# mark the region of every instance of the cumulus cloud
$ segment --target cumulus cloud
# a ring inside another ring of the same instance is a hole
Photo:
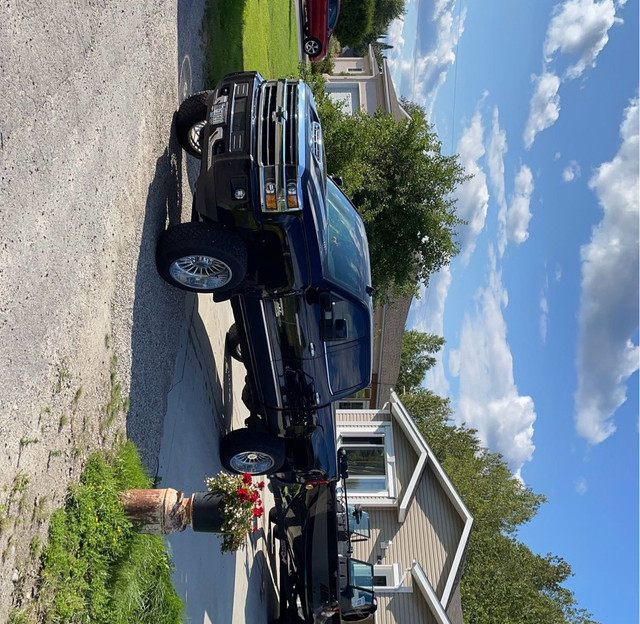
[[[457,147],[460,163],[471,177],[457,188],[455,194],[457,205],[457,213],[459,217],[466,221],[466,225],[459,227],[458,238],[461,249],[461,257],[463,264],[467,264],[475,248],[476,237],[484,228],[488,207],[489,195],[485,173],[478,163],[485,153],[485,148],[483,143],[484,132],[481,114],[477,111],[471,122],[464,130]]]
[[[638,370],[640,350],[632,341],[638,330],[639,301],[639,157],[638,100],[634,99],[624,112],[620,132],[622,141],[619,150],[612,160],[599,166],[589,183],[590,188],[596,193],[603,211],[603,218],[593,229],[590,242],[581,248],[582,272],[578,352],[577,356],[578,386],[575,396],[575,423],[578,434],[593,444],[601,443],[615,431],[613,417],[616,411],[626,400],[626,382],[631,374]]]
[[[414,319],[410,326],[416,330],[443,336],[444,334],[444,310],[452,278],[450,267],[446,266],[430,278],[428,287],[420,287],[420,298],[413,302],[410,317]],[[425,385],[441,396],[448,396],[450,390],[443,363],[443,350],[436,354],[436,364],[428,370],[425,379]],[[443,348],[447,350],[447,345]]]
[[[532,172],[527,165],[521,165],[514,182],[514,193],[508,209],[506,226],[509,240],[518,244],[526,241],[529,235],[528,230],[528,226],[531,218],[530,205],[530,199],[534,188]]]
[[[553,125],[560,116],[560,98],[558,93],[561,82],[581,76],[587,68],[595,66],[597,57],[609,40],[608,32],[615,23],[621,23],[622,19],[616,15],[616,11],[625,4],[626,0],[568,0],[556,6],[548,26],[543,49],[545,59],[542,74],[535,78],[534,92],[530,104],[530,111],[523,136],[525,148],[529,149],[533,143],[537,134]],[[559,68],[551,70],[550,66],[565,65],[564,71]]]
[[[424,18],[420,15],[420,22],[423,26],[421,44],[428,42],[427,49],[416,46],[414,58],[403,63],[402,70],[404,83],[411,87],[412,100],[424,103],[428,118],[430,118],[434,102],[441,85],[445,82],[448,70],[452,67],[456,59],[456,47],[464,31],[464,25],[467,12],[466,7],[458,11],[455,0],[440,0],[435,3],[432,15]]]
[[[402,56],[404,51],[405,43],[404,31],[405,25],[405,20],[401,19],[396,19],[390,23],[387,35],[387,43],[393,47],[387,51],[387,63],[392,76],[396,77],[402,63]]]
[[[481,442],[494,452],[500,452],[515,475],[519,477],[524,464],[532,459],[535,447],[533,443],[534,425],[536,418],[534,403],[531,397],[520,394],[514,380],[513,360],[507,338],[507,329],[502,310],[508,303],[508,295],[502,283],[501,273],[496,266],[495,254],[492,249],[489,254],[491,259],[488,283],[478,294],[475,315],[465,315],[461,333],[459,350],[460,372],[460,396],[456,416],[457,420],[477,429]]]
[[[527,120],[523,136],[524,144],[526,149],[530,148],[534,141],[536,134],[549,127],[555,123],[559,117],[560,109],[560,99],[558,93],[560,85],[560,78],[552,72],[546,72],[535,78],[535,84],[534,93],[531,100],[529,116]]]
[[[581,75],[587,67],[594,66],[598,55],[602,50],[608,41],[608,32],[615,22],[622,22],[621,18],[616,18],[616,3],[612,0],[603,0],[599,2],[592,0],[569,0],[563,4],[556,7],[548,27],[544,48],[544,52],[547,62],[551,61],[554,55],[558,52],[577,58],[577,61],[568,67],[565,74],[567,78],[572,79]],[[626,2],[619,2],[619,6]]]
[[[492,125],[487,156],[487,161],[489,172],[489,176],[494,194],[498,205],[498,251],[501,258],[507,245],[506,227],[507,213],[507,205],[505,197],[505,185],[504,156],[508,149],[505,130],[500,127],[499,118],[499,111],[497,107],[494,107],[492,121]]]
[[[580,177],[581,173],[581,169],[579,164],[575,160],[571,160],[568,164],[563,171],[562,175],[564,182],[571,182],[576,178]]]

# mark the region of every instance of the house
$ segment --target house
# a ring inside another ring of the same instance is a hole
[[[371,539],[354,543],[354,557],[374,565],[375,590],[379,605],[375,617],[375,624],[463,624],[458,584],[473,520],[471,515],[395,392],[391,389],[389,402],[377,409],[337,409],[338,445],[346,450],[349,461],[348,495],[350,504],[361,504],[369,514],[371,523]]]
[[[335,100],[341,102],[345,111],[351,113],[357,110],[362,110],[371,115],[379,108],[391,113],[397,121],[410,118],[399,102],[390,74],[388,66],[385,60],[381,69],[377,63],[373,51],[370,45],[368,57],[334,57],[334,68],[331,74],[325,75],[326,81],[325,91]]]

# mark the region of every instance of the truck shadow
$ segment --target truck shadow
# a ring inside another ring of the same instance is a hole
[[[131,336],[130,406],[126,423],[127,435],[138,447],[145,467],[151,474],[155,473],[166,406],[166,397],[170,387],[175,359],[179,345],[180,331],[184,321],[186,294],[164,284],[158,275],[155,266],[155,245],[167,219],[174,222],[180,219],[181,191],[180,177],[181,159],[180,151],[173,138],[168,147],[156,162],[155,174],[149,187],[141,236],[140,249],[137,262]]]

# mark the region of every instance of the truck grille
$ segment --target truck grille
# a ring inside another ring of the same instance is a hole
[[[281,80],[267,83],[262,92],[260,105],[261,113],[259,136],[259,145],[260,165],[267,166],[297,165],[298,155],[298,121],[297,117],[298,83]]]

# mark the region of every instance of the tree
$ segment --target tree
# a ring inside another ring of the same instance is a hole
[[[339,18],[335,30],[335,35],[342,45],[353,45],[359,43],[371,29],[373,20],[374,10],[374,0],[342,0],[340,10]]]
[[[401,295],[416,292],[418,282],[427,282],[431,273],[446,265],[460,250],[455,240],[455,228],[464,222],[456,216],[452,191],[466,178],[457,156],[442,155],[440,141],[426,120],[423,109],[415,104],[405,103],[409,118],[398,122],[389,114],[379,110],[371,117],[361,111],[349,116],[317,88],[320,83],[316,82],[315,93],[319,106],[329,170],[342,176],[345,189],[363,218],[369,239],[373,282],[379,297],[388,294]]]
[[[444,338],[436,335],[414,330],[407,330],[403,333],[400,372],[396,386],[404,393],[418,390],[426,373],[436,362],[434,355],[444,346]]]
[[[441,399],[440,407],[446,402],[447,410],[434,410],[433,392],[422,389],[417,392],[401,396],[402,401],[473,515],[474,523],[467,550],[464,573],[460,584],[464,621],[470,624],[596,624],[588,613],[577,605],[573,592],[562,584],[572,575],[571,566],[561,558],[550,553],[544,556],[534,553],[516,537],[518,528],[535,516],[545,497],[532,491],[511,474],[501,455],[490,452],[480,444],[475,430],[453,424],[449,419],[452,413],[447,399]]]

